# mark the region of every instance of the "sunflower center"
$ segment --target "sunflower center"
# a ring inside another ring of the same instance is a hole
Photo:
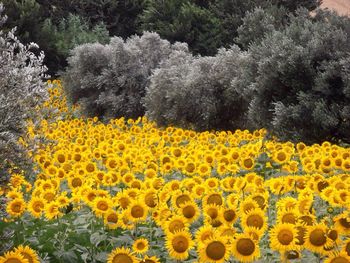
[[[189,243],[185,236],[179,236],[177,237],[175,237],[172,242],[173,249],[178,253],[182,253],[186,251],[188,249],[189,245]]]
[[[194,207],[192,206],[187,206],[183,208],[183,214],[186,218],[190,218],[194,217],[194,216],[196,212]]]
[[[133,207],[132,206],[131,213],[132,217],[136,218],[140,218],[143,217],[144,213],[144,209],[141,206],[137,205]]]
[[[326,242],[326,237],[324,232],[320,229],[316,229],[312,231],[309,236],[309,239],[312,245],[317,246],[321,246],[325,244]]]
[[[258,215],[251,215],[247,218],[247,222],[246,220],[248,226],[252,226],[257,228],[260,229],[262,228],[264,223],[263,218],[262,218]]]
[[[348,222],[345,218],[341,218],[339,221],[341,225],[345,228],[350,228],[350,222]]]
[[[109,214],[107,217],[107,221],[110,223],[117,223],[118,219],[118,218],[117,214]]]
[[[253,164],[253,163],[252,159],[248,158],[246,159],[245,159],[243,163],[245,168],[249,168],[248,169],[252,168]]]
[[[219,260],[223,258],[225,256],[226,248],[224,244],[218,241],[213,241],[207,246],[206,251],[207,256],[211,259],[215,260]]]
[[[78,187],[82,185],[82,180],[79,178],[74,178],[72,181],[72,186],[74,187]]]
[[[38,213],[42,211],[44,207],[44,205],[40,202],[38,202],[33,205],[33,210]]]
[[[116,255],[115,255],[112,261],[112,263],[133,263],[132,257],[131,259],[128,255],[124,254],[118,254]]]
[[[139,242],[136,247],[138,248],[136,249],[143,250],[145,248],[145,244],[143,242]]]
[[[210,204],[215,204],[220,206],[221,204],[222,206],[222,197],[218,194],[213,194],[208,198],[207,203]]]
[[[12,211],[18,213],[21,211],[21,207],[22,207],[20,203],[16,203],[12,205]]]
[[[146,195],[145,198],[145,202],[147,206],[152,208],[156,206],[157,204],[156,205],[154,193],[150,193]]]
[[[246,238],[239,239],[236,245],[236,248],[237,250],[241,255],[248,256],[254,253],[255,247],[255,246],[254,242],[250,239]]]
[[[277,237],[279,242],[283,245],[289,245],[293,240],[293,233],[290,231],[286,229],[284,229],[279,232]]]
[[[105,211],[109,210],[108,209],[108,204],[106,202],[102,201],[100,202],[99,202],[97,206],[100,210]]]
[[[290,213],[286,213],[288,214],[283,215],[282,219],[282,223],[287,223],[294,224],[296,223],[296,219],[294,215],[295,214]]]
[[[339,256],[334,258],[329,262],[332,263],[350,263],[348,262],[350,261],[345,258],[341,256]]]
[[[225,220],[229,222],[233,221],[235,219],[236,213],[232,210],[228,210],[226,211],[225,211],[223,215]]]
[[[209,215],[211,219],[214,219],[218,217],[218,213],[217,209],[213,208],[212,209],[208,209],[207,214],[208,215]]]

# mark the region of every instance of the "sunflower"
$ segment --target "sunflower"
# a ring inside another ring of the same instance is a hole
[[[29,263],[40,263],[39,258],[36,252],[28,246],[25,246],[21,245],[15,249],[15,250],[16,253],[20,253],[24,258],[28,260]]]
[[[172,233],[167,235],[166,238],[166,247],[169,253],[170,257],[179,260],[185,260],[188,258],[189,254],[189,250],[193,248],[194,244],[191,235],[188,231],[184,230],[180,230],[182,231],[176,231],[173,235]]]
[[[192,223],[197,220],[200,215],[200,210],[197,204],[193,201],[189,201],[182,204],[181,203],[180,209],[181,213],[185,219],[188,223]]]
[[[216,263],[221,263],[227,261],[230,256],[230,247],[227,242],[227,241],[228,240],[223,237],[214,236],[205,240],[204,243],[199,246],[199,255],[201,262]]]
[[[297,241],[297,232],[293,224],[285,223],[280,223],[276,225],[270,230],[270,245],[272,249],[282,252],[282,251],[295,250],[297,249],[296,243]]]
[[[148,208],[143,202],[136,200],[134,200],[129,206],[127,210],[128,218],[133,222],[145,221],[147,217],[148,213]]]
[[[24,200],[21,198],[17,198],[12,200],[7,204],[7,205],[6,209],[7,213],[13,217],[17,217],[21,216],[24,212],[26,208],[26,204]]]
[[[203,213],[205,220],[213,220],[220,219],[220,217],[222,213],[223,208],[222,207],[215,204],[210,204],[212,205],[208,205],[203,208]]]
[[[107,263],[138,263],[139,261],[131,252],[129,248],[122,247],[118,247],[109,254],[107,261]]]
[[[58,217],[62,215],[62,214],[59,209],[60,208],[60,204],[57,202],[52,202],[50,203],[45,205],[45,210],[44,208],[46,218],[50,220]]]
[[[325,263],[350,263],[350,256],[346,253],[342,251],[342,252],[335,253],[331,253],[326,259],[324,262]]]
[[[234,223],[238,218],[238,216],[235,209],[231,208],[226,208],[222,210],[222,217],[220,218],[223,218],[225,223],[229,225],[235,224]]]
[[[252,170],[254,168],[255,164],[255,162],[253,158],[249,157],[245,157],[240,160],[240,166],[241,166],[243,170]]]
[[[112,208],[112,203],[110,199],[106,197],[96,197],[93,202],[93,209],[96,215],[99,216],[103,216],[109,210]]]
[[[232,251],[232,255],[238,260],[241,262],[250,262],[260,257],[260,251],[258,243],[250,236],[250,235],[242,233],[244,234],[238,234],[234,240],[231,247]]]
[[[174,215],[166,221],[164,222],[164,226],[163,231],[164,229],[165,233],[174,233],[177,231],[179,231],[184,230],[188,228],[188,223],[186,219],[182,216],[178,215]]]
[[[149,247],[149,243],[147,239],[143,238],[138,238],[140,239],[135,240],[133,244],[133,251],[139,254],[144,254],[148,251]]]
[[[9,251],[11,252],[7,252],[2,256],[0,258],[0,263],[30,263],[29,260],[24,257],[20,252],[14,251]]]
[[[155,208],[158,204],[157,191],[153,189],[149,189],[142,192],[141,197],[144,202],[150,209]]]
[[[315,225],[306,227],[306,231],[304,241],[305,239],[304,247],[308,249],[313,252],[318,253],[325,254],[325,252],[324,247],[328,247],[332,244],[332,240],[327,237],[327,226],[324,224],[320,223]]]
[[[245,230],[246,227],[255,227],[261,233],[265,232],[265,231],[267,228],[266,216],[262,210],[258,208],[259,209],[254,209],[249,211],[247,214],[243,214],[241,217],[241,222],[242,226]]]
[[[28,210],[35,218],[39,218],[41,215],[45,207],[45,204],[42,198],[36,197],[32,197],[28,204]]]
[[[115,229],[120,226],[120,219],[121,219],[119,214],[115,211],[111,209],[110,208],[103,216],[104,220],[104,224],[110,229]]]

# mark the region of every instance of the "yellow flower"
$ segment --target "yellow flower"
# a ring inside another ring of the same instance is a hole
[[[293,225],[288,223],[280,223],[276,225],[270,230],[270,245],[271,249],[272,249],[282,252],[290,250],[297,250],[296,242],[298,241],[297,238],[297,232]]]
[[[318,225],[308,226],[306,228],[306,232],[304,240],[305,240],[304,247],[315,253],[326,254],[326,252],[324,248],[328,246],[332,243],[332,240],[327,237],[327,226],[323,224],[316,224]]]
[[[171,233],[166,236],[166,247],[169,253],[170,257],[179,260],[185,260],[187,259],[189,255],[189,251],[194,245],[191,235],[188,231],[184,230],[180,231],[176,231],[175,233]]]
[[[45,204],[42,198],[36,197],[32,197],[28,204],[28,210],[34,217],[39,218],[41,215],[45,207]]]
[[[259,246],[255,240],[252,237],[247,234],[238,234],[234,240],[231,247],[232,251],[232,255],[238,260],[241,262],[251,262],[260,257],[260,251]]]
[[[199,246],[199,257],[201,261],[201,262],[216,263],[222,263],[227,261],[230,255],[230,250],[231,250],[229,245],[224,237],[215,236],[207,239]]]
[[[160,259],[155,256],[149,257],[151,256],[146,256],[138,263],[160,263]]]
[[[145,221],[147,217],[148,213],[148,207],[142,202],[134,200],[128,207],[127,210],[128,217],[132,222],[136,222]]]
[[[149,244],[147,239],[143,238],[138,238],[140,239],[135,240],[133,244],[133,251],[139,254],[144,254],[148,251],[149,247]]]
[[[7,204],[7,205],[6,209],[7,213],[13,217],[17,217],[21,216],[24,212],[26,207],[26,205],[25,201],[21,198],[17,198],[12,200]]]
[[[21,245],[15,249],[15,250],[16,253],[20,253],[24,258],[28,260],[29,263],[40,263],[39,258],[36,252],[28,246],[25,246]]]
[[[257,229],[260,233],[264,233],[267,228],[267,224],[266,219],[264,212],[260,209],[252,209],[254,210],[250,210],[247,214],[243,214],[241,217],[241,223],[244,230],[247,227],[253,227]]]

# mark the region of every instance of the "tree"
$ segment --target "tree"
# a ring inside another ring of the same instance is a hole
[[[32,43],[25,45],[20,42],[15,35],[15,30],[12,30],[7,33],[0,31],[0,126],[0,184],[3,185],[9,177],[7,169],[13,164],[23,168],[27,163],[27,156],[25,152],[17,143],[18,139],[25,131],[25,121],[30,118],[33,118],[34,108],[45,100],[47,95],[46,88],[42,80],[45,76],[46,69],[43,65],[44,55],[42,51],[38,57],[31,51],[38,48],[37,44]],[[2,29],[5,19],[1,14],[4,8],[0,3],[0,26]]]
[[[73,50],[71,55],[68,60],[69,66],[64,78],[69,97],[72,102],[78,102],[82,107],[83,114],[89,116],[96,116],[108,118],[120,117],[135,118],[144,115],[145,110],[142,104],[142,99],[145,94],[145,89],[149,82],[149,78],[153,70],[158,67],[159,63],[170,55],[173,50],[182,49],[187,49],[187,45],[179,44],[172,45],[167,41],[161,39],[157,33],[146,32],[140,37],[135,35],[125,41],[119,37],[113,37],[108,45],[96,44],[87,44],[79,46]]]
[[[334,141],[340,139],[350,143],[349,129],[350,125],[349,115],[350,111],[349,82],[349,63],[350,39],[343,28],[349,29],[349,18],[338,19],[335,13],[324,13],[311,17],[307,9],[301,9],[295,15],[291,15],[289,24],[284,29],[271,31],[261,42],[254,43],[249,50],[249,55],[245,63],[242,63],[242,71],[232,83],[232,92],[239,93],[249,102],[248,118],[252,128],[266,127],[280,138],[286,140],[302,140],[310,143],[328,140]]]
[[[191,51],[196,54],[209,55],[215,54],[221,45],[220,39],[218,37],[220,30],[220,21],[212,14],[210,10],[198,5],[192,1],[186,0],[171,0],[167,1],[159,0],[151,0],[140,17],[141,25],[141,30],[155,31],[162,37],[173,43],[177,41],[187,43]]]
[[[237,75],[237,71],[242,60],[245,56],[236,45],[229,49],[220,49],[217,55],[213,57],[194,57],[190,54],[184,51],[173,52],[167,61],[162,62],[159,68],[155,70],[144,100],[146,109],[146,115],[160,125],[172,125],[199,130],[208,130],[212,129],[221,130],[230,130],[244,128],[245,121],[244,116],[247,105],[243,99],[237,94],[231,94],[228,98],[226,92],[230,86],[232,79]]]

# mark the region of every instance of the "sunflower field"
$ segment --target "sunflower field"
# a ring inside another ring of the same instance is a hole
[[[7,239],[1,239],[1,249],[7,251],[0,258],[0,263],[77,262],[103,262],[114,263],[205,262],[211,263],[234,262],[308,262],[345,263],[350,261],[350,149],[327,142],[321,144],[307,145],[303,143],[280,142],[262,129],[251,132],[246,130],[197,132],[173,127],[161,128],[144,117],[135,120],[120,118],[104,123],[95,118],[77,117],[76,107],[70,107],[66,101],[61,83],[54,81],[49,83],[50,98],[38,110],[43,118],[39,121],[28,120],[26,136],[21,137],[19,141],[35,164],[34,174],[29,174],[14,167],[9,184],[1,189],[1,197],[5,202],[6,217],[1,218],[0,230]]]

